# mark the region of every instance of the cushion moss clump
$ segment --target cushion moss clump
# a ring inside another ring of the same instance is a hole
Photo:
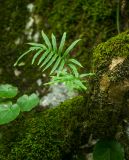
[[[125,31],[127,32],[124,32],[110,39],[106,42],[104,42],[98,45],[94,50],[94,54],[93,54],[95,65],[103,64],[108,61],[109,63],[110,61],[108,60],[110,60],[115,57],[125,57],[129,56],[129,31]]]
[[[2,145],[0,153],[0,159],[2,160],[6,159],[7,160],[12,160],[16,159],[21,160],[36,160],[34,159],[41,160],[58,160],[60,159],[71,152],[76,150],[81,142],[81,131],[83,128],[82,122],[84,121],[85,117],[85,102],[84,98],[80,96],[75,98],[71,100],[69,100],[63,103],[59,106],[55,108],[42,112],[37,112],[30,115],[26,118],[24,124],[21,122],[19,122],[19,125],[13,125],[11,126],[12,128],[1,131],[1,133],[3,136]],[[15,133],[15,141],[9,141],[8,136],[7,138],[6,134],[10,135],[10,133],[14,133],[10,130],[15,130],[15,127],[20,127],[20,129],[20,130]],[[14,123],[17,124],[17,122]],[[22,125],[23,128],[21,128]]]

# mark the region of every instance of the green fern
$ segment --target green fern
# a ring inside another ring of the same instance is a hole
[[[57,72],[57,76],[51,76],[51,81],[47,83],[44,84],[47,85],[51,85],[57,83],[64,83],[69,89],[74,90],[87,90],[86,84],[85,86],[83,83],[87,83],[85,82],[87,81],[82,78],[95,75],[93,73],[81,74],[76,77],[70,73],[66,72],[68,71],[64,69],[63,71],[59,71]]]
[[[42,37],[44,42],[43,44],[37,43],[28,43],[30,46],[29,50],[22,54],[18,59],[14,65],[15,66],[17,65],[22,58],[28,54],[35,52],[36,52],[33,57],[32,60],[32,65],[37,59],[37,65],[44,71],[49,68],[52,67],[51,72],[50,70],[50,75],[52,79],[49,83],[45,83],[48,84],[61,83],[65,83],[65,85],[72,89],[82,90],[86,90],[87,88],[83,83],[87,82],[82,79],[85,77],[94,75],[92,73],[84,74],[79,74],[77,68],[79,67],[83,67],[80,62],[72,58],[70,58],[69,54],[71,51],[76,45],[80,40],[81,39],[79,39],[75,41],[66,49],[64,49],[66,37],[66,32],[64,32],[60,43],[58,48],[57,43],[57,41],[55,36],[52,32],[51,39],[51,40],[48,38],[46,34],[42,31]]]
[[[52,69],[50,73],[51,76],[57,70],[61,71],[65,68],[64,67],[70,68],[68,69],[74,74],[76,78],[78,75],[77,67],[75,66],[83,67],[77,60],[73,59],[69,59],[69,54],[71,51],[80,40],[81,39],[79,39],[75,41],[65,50],[64,49],[66,37],[66,33],[65,31],[61,39],[61,41],[59,47],[57,47],[56,37],[55,37],[53,33],[52,32],[51,38],[51,42],[49,39],[46,34],[42,31],[42,37],[44,41],[44,44],[36,43],[28,43],[30,46],[29,50],[21,55],[18,59],[14,65],[15,67],[21,59],[26,55],[34,52],[35,51],[36,51],[35,55],[34,55],[32,60],[32,64],[39,58],[37,65],[44,71],[53,65]]]
[[[52,78],[50,82],[44,84],[47,85],[49,84],[50,85],[57,83],[64,83],[69,89],[74,90],[72,89],[79,90],[85,90],[88,88],[82,83],[86,82],[81,78],[81,75],[78,75],[78,77],[76,77],[73,75],[69,73],[65,70],[61,71],[59,71],[57,75],[58,76],[51,76],[51,78]]]

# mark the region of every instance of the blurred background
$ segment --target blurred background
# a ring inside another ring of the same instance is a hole
[[[129,0],[0,0],[0,83],[9,83],[18,86],[21,94],[25,93],[29,93],[37,91],[41,97],[48,92],[48,87],[45,88],[42,84],[48,81],[47,75],[48,71],[43,73],[36,65],[31,66],[31,58],[33,55],[26,56],[20,64],[19,66],[15,67],[13,65],[19,56],[27,50],[28,48],[27,42],[38,42],[42,43],[41,30],[43,30],[50,37],[51,33],[55,34],[59,44],[63,32],[67,32],[67,38],[66,43],[69,44],[75,40],[81,38],[82,40],[73,51],[71,55],[79,60],[83,64],[84,68],[83,72],[89,72],[91,69],[93,64],[92,61],[92,51],[95,46],[100,43],[105,41],[109,38],[116,35],[120,32],[127,30],[129,27]]]

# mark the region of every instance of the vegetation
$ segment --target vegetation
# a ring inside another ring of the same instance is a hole
[[[25,118],[24,114],[23,117],[18,117],[21,119],[11,124],[7,128],[3,128],[0,133],[2,137],[0,147],[0,159],[2,160],[6,159],[7,160],[12,160],[16,159],[23,160],[23,159],[27,160],[31,159],[32,160],[38,159],[37,160],[45,159],[43,160],[58,160],[67,157],[72,158],[70,153],[73,151],[73,154],[77,150],[81,142],[82,133],[83,127],[83,122],[86,118],[84,113],[85,113],[86,100],[81,96],[74,98],[63,103],[59,106],[42,112],[33,112],[29,113]],[[19,121],[20,123],[16,122]]]
[[[111,59],[118,56],[123,57],[128,57],[129,49],[129,32],[127,29],[127,31],[117,35],[117,36],[111,38],[106,42],[104,42],[100,44],[95,48],[94,49],[93,53],[94,65],[100,66],[98,65],[102,63],[110,63],[110,61],[107,62],[106,58],[107,59],[113,60]]]
[[[105,110],[105,113],[114,108],[115,112],[115,118],[117,119],[116,113],[119,113],[118,122],[114,125],[114,129],[117,130],[116,132],[121,132],[122,136],[123,137],[119,137],[119,139],[115,138],[120,142],[125,145],[124,146],[125,153],[127,160],[129,156],[129,150],[126,144],[126,143],[129,144],[128,137],[125,132],[126,129],[122,123],[121,119],[126,119],[128,122],[128,106],[126,102],[126,93],[128,96],[128,87],[125,87],[125,90],[121,90],[124,86],[124,81],[127,80],[128,82],[129,74],[128,70],[129,64],[129,31],[126,31],[114,37],[113,37],[106,42],[100,44],[95,48],[94,49],[93,55],[94,59],[94,65],[97,66],[96,70],[98,71],[97,74],[98,81],[99,83],[95,85],[94,91],[96,92],[95,101],[97,100],[97,104],[94,105],[95,108],[99,106],[104,106]],[[107,137],[111,137],[109,138],[116,137],[115,133],[114,135],[110,136],[111,134],[112,133],[107,133],[107,135],[101,135],[102,131],[101,130],[100,136],[104,138]],[[122,150],[118,151],[116,155],[122,154]],[[112,119],[112,123],[114,123],[116,119]],[[110,130],[108,126],[107,125],[108,131]],[[107,153],[108,155],[108,150],[106,154],[105,152],[105,157]],[[115,127],[118,127],[118,129],[115,129]],[[101,125],[98,125],[99,128]],[[97,113],[95,110],[95,114]],[[97,123],[101,123],[100,121]],[[106,121],[104,124],[106,125]],[[102,129],[104,127],[103,124]],[[105,146],[106,148],[106,144],[104,144]],[[126,111],[124,109],[125,107]],[[108,117],[110,117],[109,114]],[[110,141],[110,139],[107,140]],[[110,67],[113,66],[112,68]]]
[[[13,98],[17,95],[18,91],[18,88],[8,84],[1,84],[0,87],[0,125],[6,124],[14,120],[20,113],[20,111],[22,112],[26,111],[30,111],[32,109],[39,103],[39,99],[37,95],[33,93],[33,94],[29,96],[25,95],[21,96],[23,97],[18,98],[17,102],[14,104],[9,100],[7,99]]]
[[[18,63],[20,59],[21,60],[23,57],[31,52],[37,51],[36,52],[33,57],[32,62],[33,65],[34,63],[39,56],[38,64],[42,70],[43,66],[44,67],[43,71],[44,71],[50,67],[53,66],[51,71],[49,75],[54,75],[50,77],[52,77],[52,79],[48,84],[61,83],[59,82],[65,83],[66,87],[67,85],[69,89],[85,90],[88,88],[81,82],[86,82],[81,78],[94,75],[93,73],[81,74],[78,73],[78,71],[77,66],[82,67],[83,67],[80,62],[75,59],[71,58],[70,58],[69,54],[71,51],[80,40],[81,39],[79,39],[75,41],[64,51],[65,40],[66,38],[66,33],[63,34],[59,47],[58,49],[57,45],[56,38],[53,33],[51,36],[52,42],[52,44],[46,34],[42,31],[42,36],[45,43],[46,44],[34,43],[27,43],[31,46],[28,51],[27,51],[20,56],[17,61],[14,65],[15,67]]]
[[[101,140],[95,145],[93,154],[94,160],[124,160],[124,150],[122,146],[116,141],[111,139],[107,139],[105,140]]]
[[[0,84],[0,113],[0,160],[12,160],[16,159],[20,160],[67,160],[76,160],[85,159],[77,155],[92,152],[94,160],[120,160],[129,159],[129,135],[128,130],[129,116],[129,103],[128,99],[129,91],[129,31],[119,34],[117,34],[127,29],[129,25],[129,1],[125,0],[117,0],[113,1],[105,0],[76,0],[72,1],[58,0],[36,0],[32,1],[28,0],[2,0],[0,10],[0,17],[1,21],[0,26],[1,41],[0,46]],[[17,99],[18,88],[8,84],[4,85],[7,81],[11,84],[18,86],[21,91],[19,94],[28,93],[39,89],[35,82],[39,77],[43,79],[43,83],[49,84],[64,82],[70,88],[81,90],[86,90],[88,86],[87,76],[93,75],[92,73],[80,74],[92,69],[94,68],[96,75],[91,84],[91,90],[83,97],[79,96],[67,101],[56,107],[42,112],[38,110],[30,110],[35,107],[39,100],[35,93],[29,96],[24,95]],[[29,50],[22,55],[20,55],[26,48],[23,43],[34,40],[42,28],[48,33],[48,36],[42,31],[42,37],[39,36],[35,42],[39,42],[43,37],[44,43],[28,43],[30,46]],[[12,66],[19,56],[18,63],[27,53],[26,66],[17,65],[14,71]],[[68,34],[68,40],[64,51],[63,47],[65,43],[66,33],[63,34],[60,44],[58,39],[65,30]],[[42,77],[41,70],[46,73],[51,77],[51,81],[46,83],[47,80]],[[78,42],[82,39],[79,46],[73,51],[72,49]],[[94,145],[89,142],[92,138],[98,142]],[[77,38],[80,37],[68,47],[68,43]],[[31,11],[28,9],[28,5],[34,4]],[[20,76],[15,76],[15,71],[20,71]],[[48,38],[53,31],[57,36],[51,35],[51,40]],[[80,150],[83,145],[86,146],[84,151]],[[30,59],[32,59],[33,66],[30,67]],[[29,19],[32,24],[28,27]],[[116,34],[117,36],[110,39],[108,39]],[[37,65],[39,66],[40,70],[37,70]],[[47,68],[50,73],[45,72]],[[30,111],[28,114],[24,111]]]
[[[25,93],[29,94],[40,88],[35,82],[38,78],[42,78],[44,83],[47,81],[41,76],[41,72],[34,66],[36,65],[30,66],[29,60],[33,57],[28,56],[26,65],[22,67],[18,66],[16,69],[20,70],[22,76],[16,77],[12,75],[14,72],[12,67],[17,58],[28,48],[23,44],[29,41],[33,41],[33,38],[36,33],[43,29],[49,36],[53,31],[57,36],[57,44],[59,38],[64,31],[66,31],[68,35],[68,40],[66,44],[77,38],[82,39],[79,46],[72,52],[72,56],[76,55],[76,57],[81,63],[84,67],[84,73],[91,69],[92,63],[92,48],[98,44],[117,34],[116,21],[116,14],[117,2],[113,1],[111,2],[107,0],[85,0],[65,1],[55,0],[51,1],[43,0],[37,0],[33,1],[34,5],[33,13],[30,13],[27,8],[27,5],[32,1],[28,0],[8,0],[4,1],[2,0],[0,12],[0,19],[3,21],[0,25],[0,31],[1,39],[0,48],[1,52],[0,57],[0,68],[3,70],[2,75],[0,74],[1,83],[9,83],[17,86],[20,88],[21,94]],[[124,14],[120,15],[122,27],[121,26],[121,31],[127,29],[128,25],[128,21],[127,17],[129,10],[127,9],[129,1],[125,6]],[[32,35],[32,39],[28,39],[25,29],[26,25],[31,17],[34,21],[32,26],[28,31],[33,29]],[[19,44],[16,44],[17,40],[19,40]],[[37,18],[39,23],[34,20]],[[39,36],[39,41],[41,38]],[[32,84],[31,86],[27,84]],[[35,72],[35,74],[32,73]]]

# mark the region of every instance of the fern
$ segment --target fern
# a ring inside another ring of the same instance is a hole
[[[57,75],[58,76],[51,76],[51,81],[47,83],[44,84],[47,85],[49,84],[50,85],[57,83],[64,83],[69,89],[74,90],[72,89],[77,90],[87,90],[87,88],[83,83],[87,82],[82,79],[83,78],[87,76],[89,75],[86,75],[82,77],[82,76],[81,74],[76,77],[73,75],[69,73],[65,70],[61,71],[61,72],[59,71]]]
[[[57,70],[62,71],[64,68],[65,67],[69,68],[73,73],[75,76],[79,76],[78,75],[77,67],[75,66],[83,67],[77,60],[73,59],[69,59],[69,56],[68,56],[71,51],[80,40],[81,39],[79,39],[75,41],[65,50],[64,49],[66,36],[66,32],[65,31],[61,39],[61,41],[59,47],[57,47],[57,44],[55,35],[52,32],[51,38],[51,42],[50,40],[44,32],[42,30],[42,37],[44,41],[44,44],[36,43],[28,43],[30,46],[29,50],[21,55],[18,59],[14,65],[15,67],[21,59],[26,55],[34,52],[35,51],[36,51],[35,55],[34,55],[32,60],[32,64],[39,58],[37,65],[44,71],[53,65],[52,69],[50,73],[51,76]]]
[[[29,50],[22,54],[18,59],[14,65],[15,66],[17,65],[22,58],[28,54],[35,52],[37,52],[33,55],[32,62],[30,63],[34,64],[34,63],[37,59],[37,65],[44,71],[49,68],[51,67],[50,75],[52,79],[49,83],[45,83],[48,84],[60,83],[64,83],[70,88],[80,90],[85,90],[88,88],[82,83],[87,82],[82,79],[85,77],[94,75],[92,73],[84,74],[79,74],[77,68],[79,67],[83,67],[80,62],[72,58],[70,58],[69,54],[71,51],[76,45],[80,40],[81,39],[76,40],[66,49],[64,49],[66,38],[66,32],[64,32],[60,43],[58,48],[57,43],[57,41],[55,36],[52,32],[51,36],[51,40],[48,38],[46,34],[42,31],[42,37],[44,42],[43,44],[39,43],[28,43],[29,46],[30,44]]]

